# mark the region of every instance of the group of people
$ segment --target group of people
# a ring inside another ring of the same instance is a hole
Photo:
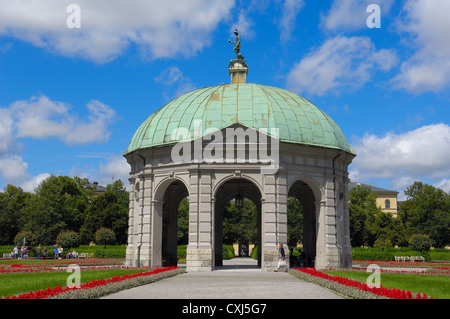
[[[17,247],[16,245],[11,253],[11,257],[15,259],[19,259],[19,250],[20,252],[20,258],[23,259],[28,259],[28,254],[31,248],[32,247],[26,246],[24,245],[19,248],[18,244]],[[40,244],[36,247],[36,259],[41,259],[41,255],[45,260],[48,256],[47,246],[42,249],[42,248]],[[53,246],[54,254],[54,259],[62,259],[63,257],[63,248],[61,247],[56,244]],[[65,258],[78,258],[78,254],[74,249],[73,251],[68,253]]]
[[[20,258],[23,259],[28,259],[28,254],[31,248],[31,247],[24,245],[19,248],[19,247],[20,246],[16,245],[11,253],[11,257],[15,259],[19,259],[19,250],[20,252]],[[42,249],[40,244],[36,249],[36,259],[40,259],[42,253],[44,258],[48,257],[47,256],[47,249],[45,246],[43,250]]]

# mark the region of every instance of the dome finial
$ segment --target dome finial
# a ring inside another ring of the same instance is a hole
[[[229,40],[230,43],[234,43],[234,47],[233,49],[236,53],[236,59],[230,61],[229,68],[229,73],[231,76],[231,83],[246,83],[246,77],[248,73],[248,66],[247,66],[244,58],[240,52],[241,44],[239,33],[237,29],[235,29],[234,33],[236,36],[236,40],[234,41]]]

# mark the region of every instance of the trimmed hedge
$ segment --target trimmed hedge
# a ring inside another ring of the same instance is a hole
[[[257,260],[258,260],[258,246],[255,246],[252,252],[252,259]]]
[[[186,257],[187,245],[178,245],[177,248],[177,258],[181,259],[185,259]]]
[[[225,260],[234,258],[234,249],[232,245],[223,245],[223,259]],[[177,246],[177,258],[181,258],[182,259],[186,258],[186,255],[187,245],[181,245]]]
[[[394,248],[383,250],[371,247],[354,247],[352,251],[353,260],[367,260],[394,261],[396,256],[424,256],[427,261],[450,261],[450,250],[442,249],[432,249],[426,253],[411,250],[410,248]],[[94,246],[82,245],[81,246],[74,248],[78,253],[93,253],[96,258],[126,258],[126,245],[115,246],[113,245],[107,245],[106,248],[98,245]],[[230,245],[224,245],[223,251],[224,253],[224,259],[230,259],[234,257],[234,248]],[[177,258],[186,258],[186,253],[187,245],[180,245],[177,249]],[[0,258],[5,253],[10,253],[15,246],[9,245],[0,246]],[[54,258],[53,251],[53,246],[47,246],[48,252],[48,258]],[[258,252],[258,247],[255,247],[252,252],[252,258],[257,260]],[[36,246],[33,246],[29,253],[29,258],[34,258]],[[70,251],[66,249],[64,251],[64,255]]]
[[[426,261],[431,261],[430,253],[424,252],[414,251],[408,248],[397,248],[382,250],[377,248],[367,247],[369,248],[362,247],[357,248],[353,248],[352,252],[352,256],[353,260],[378,261],[394,261],[396,256],[423,256]]]
[[[234,253],[234,249],[232,245],[223,245],[223,260],[227,260],[231,259],[235,257]]]

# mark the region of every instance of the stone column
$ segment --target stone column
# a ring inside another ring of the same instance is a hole
[[[126,266],[136,266],[136,252],[135,229],[134,225],[135,221],[135,213],[136,215],[135,207],[136,199],[139,195],[135,195],[135,180],[137,180],[133,177],[129,179],[130,184],[129,203],[129,208],[128,231],[128,237],[126,253]]]
[[[336,229],[336,213],[333,178],[326,178],[325,185],[325,192],[324,190],[325,198],[320,203],[320,212],[318,218],[317,243],[316,268],[320,269],[339,266],[339,253],[336,240],[337,236]]]
[[[341,201],[342,209],[341,216],[339,221],[341,226],[342,233],[340,237],[341,241],[340,245],[342,246],[341,259],[341,268],[352,268],[352,252],[350,240],[350,227],[349,206],[348,183],[349,182],[348,178],[344,178],[343,189],[341,190],[343,194]]]
[[[223,196],[219,196],[213,200],[214,210],[214,253],[215,255],[214,266],[223,266],[223,213],[224,207],[223,200]]]
[[[187,271],[211,271],[213,268],[213,248],[212,237],[213,221],[212,216],[214,212],[214,207],[212,204],[212,199],[211,192],[212,188],[211,181],[211,171],[192,170],[190,180],[190,196],[189,229],[189,244],[187,248]]]
[[[150,235],[151,231],[150,229],[151,223],[150,219],[151,211],[150,203],[152,194],[152,174],[141,174],[136,178],[133,190],[134,198],[129,202],[134,201],[132,213],[129,214],[133,216],[129,229],[131,229],[131,236],[129,233],[129,239],[133,244],[133,253],[129,255],[132,256],[132,260],[127,258],[127,264],[138,266],[150,266]]]
[[[262,241],[261,245],[262,253],[262,270],[267,271],[271,271],[277,267],[278,259],[277,241],[278,241],[278,224],[276,193],[276,177],[272,174],[268,174],[263,177],[264,192],[262,202],[262,224]]]
[[[149,257],[150,261],[149,266],[156,267],[162,266],[162,234],[163,212],[163,201],[157,200],[152,200],[151,204],[152,208],[151,221],[151,231],[149,223],[148,228],[149,237],[151,237],[151,243],[149,247]],[[147,226],[143,229],[147,230]]]

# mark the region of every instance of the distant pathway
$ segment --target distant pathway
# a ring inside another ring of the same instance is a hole
[[[236,258],[230,261],[224,261],[224,266],[211,272],[192,272],[179,275],[146,285],[126,290],[103,297],[105,299],[341,299],[341,297],[333,292],[322,287],[302,281],[284,272],[264,272],[257,268],[255,261],[249,258]]]

